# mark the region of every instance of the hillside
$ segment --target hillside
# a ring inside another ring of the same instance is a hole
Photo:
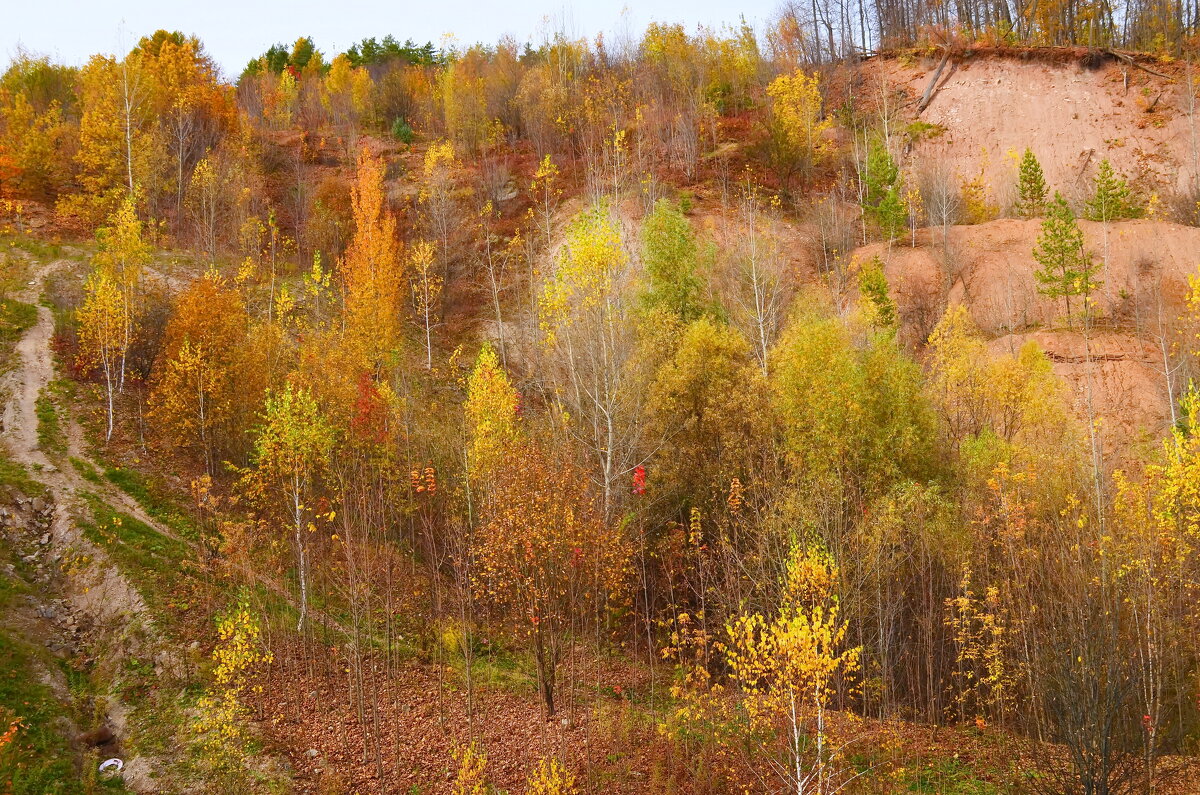
[[[1034,51],[971,55],[971,51],[953,59],[940,76],[926,108],[918,114],[913,106],[897,110],[903,123],[917,119],[926,125],[906,148],[913,160],[926,164],[936,163],[966,178],[981,172],[1002,208],[1010,205],[1017,164],[1012,156],[1032,147],[1043,163],[1047,182],[1073,200],[1088,196],[1093,169],[1105,157],[1147,195],[1156,192],[1162,201],[1193,195],[1200,172],[1195,89],[1190,90],[1187,64],[1150,61],[1146,68],[1170,75],[1165,79],[1109,57],[1089,67],[1086,49],[1049,56]],[[915,100],[923,96],[937,67],[937,57],[869,61],[865,69],[867,85],[881,81]]]
[[[890,246],[878,244],[858,249],[852,257],[861,262],[877,256],[883,259],[908,339],[922,343],[949,305],[964,305],[994,351],[1011,353],[1033,338],[1049,355],[1056,373],[1067,382],[1081,414],[1090,370],[1096,409],[1103,422],[1111,451],[1125,451],[1133,444],[1159,438],[1173,423],[1172,403],[1187,386],[1179,377],[1173,356],[1187,332],[1177,320],[1184,311],[1189,278],[1196,275],[1196,253],[1200,248],[1200,229],[1162,222],[1130,221],[1112,224],[1107,232],[1107,258],[1103,257],[1105,233],[1098,223],[1080,221],[1089,250],[1106,263],[1099,278],[1104,282],[1095,299],[1098,318],[1090,342],[1090,364],[1081,331],[1067,327],[1063,302],[1040,295],[1034,273],[1039,268],[1032,255],[1040,230],[1040,222],[1005,219],[969,226],[919,231],[915,247],[904,241]]]
[[[495,795],[847,793],[1175,795],[1190,792],[1200,765],[1200,394],[1200,244],[1190,39],[1158,37],[1144,15],[1116,24],[1065,4],[1107,32],[1067,30],[1042,12],[948,26],[924,7],[874,8],[875,34],[819,24],[827,5],[787,6],[762,31],[651,24],[637,42],[546,37],[540,44],[434,48],[384,37],[325,54],[311,38],[269,47],[230,82],[194,36],[157,30],[123,54],[73,67],[22,51],[0,79],[0,527],[0,762],[0,792],[264,792]],[[897,17],[928,21],[918,39]]]

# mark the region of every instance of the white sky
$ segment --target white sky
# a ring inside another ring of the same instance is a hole
[[[301,35],[311,35],[324,54],[337,53],[363,37],[393,35],[401,42],[408,38],[440,45],[443,35],[452,33],[460,46],[478,42],[493,43],[508,33],[520,42],[541,40],[543,31],[563,29],[572,37],[621,34],[637,36],[649,21],[680,22],[686,26],[736,24],[741,14],[759,31],[780,0],[745,0],[737,5],[721,0],[637,0],[494,0],[485,3],[478,0],[278,0],[269,3],[253,0],[2,0],[0,31],[0,64],[6,64],[19,46],[70,65],[82,64],[91,53],[127,51],[137,39],[160,28],[197,35],[228,77],[235,80],[247,62],[277,42],[289,45]]]

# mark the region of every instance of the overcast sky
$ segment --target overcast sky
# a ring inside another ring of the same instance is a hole
[[[551,0],[514,0],[487,2],[467,0],[427,0],[373,3],[368,0],[285,0],[269,3],[246,0],[122,0],[5,0],[4,24],[0,25],[0,61],[6,64],[19,46],[68,64],[79,65],[92,53],[127,51],[138,38],[160,28],[198,35],[227,76],[235,79],[247,62],[275,42],[291,43],[301,35],[311,35],[324,53],[337,53],[363,37],[393,35],[400,40],[441,43],[443,35],[452,33],[461,46],[481,41],[491,43],[508,33],[520,41],[540,41],[549,24],[552,30],[562,29],[572,36],[636,34],[650,21],[681,22],[691,29],[700,24],[715,26],[736,23],[742,14],[758,30],[777,5],[779,0],[747,0],[736,5],[723,0],[637,0],[578,0],[574,3]]]

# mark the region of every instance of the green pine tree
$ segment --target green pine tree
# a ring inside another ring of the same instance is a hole
[[[888,188],[879,204],[873,211],[874,218],[887,240],[891,240],[899,236],[905,230],[907,219],[907,210],[900,193],[901,184],[898,179],[897,182]]]
[[[862,178],[864,186],[864,207],[876,208],[884,199],[888,189],[897,184],[899,177],[898,167],[881,139],[875,139],[870,144],[864,165]]]
[[[1039,217],[1045,212],[1048,190],[1040,164],[1031,149],[1027,148],[1020,162],[1018,177],[1018,199],[1015,209],[1018,216],[1025,218]]]
[[[1091,253],[1084,250],[1084,239],[1073,212],[1061,194],[1056,192],[1046,211],[1046,217],[1041,226],[1042,230],[1033,251],[1034,258],[1042,267],[1034,273],[1039,285],[1039,293],[1053,299],[1065,299],[1068,324],[1071,317],[1071,297],[1083,297],[1085,315],[1089,310],[1088,297],[1102,284],[1096,278],[1099,269],[1094,265]]]
[[[1106,157],[1100,162],[1094,182],[1094,195],[1086,204],[1085,217],[1089,220],[1103,222],[1141,217],[1142,210],[1133,199],[1130,189],[1125,179],[1116,173]]]

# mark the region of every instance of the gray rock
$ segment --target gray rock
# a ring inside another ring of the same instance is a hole
[[[509,201],[518,195],[519,191],[514,181],[510,180],[497,188],[495,192],[495,199],[499,202]]]

